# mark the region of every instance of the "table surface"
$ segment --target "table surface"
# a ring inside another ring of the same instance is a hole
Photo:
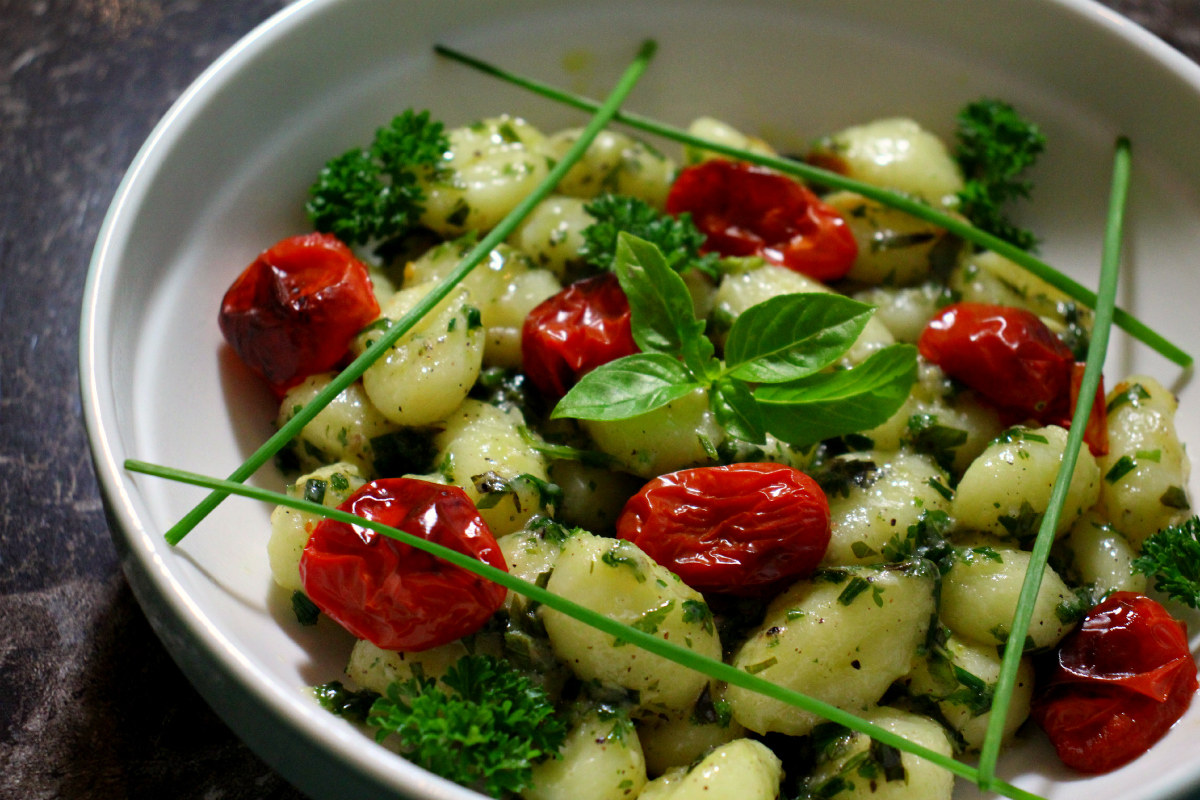
[[[77,379],[78,319],[88,262],[101,222],[122,175],[152,127],[194,78],[237,39],[284,4],[278,0],[0,0],[0,798],[177,798],[181,800],[297,799],[303,797],[239,741],[194,691],[156,639],[119,570],[87,450]],[[1200,0],[1106,0],[1107,4],[1145,26],[1188,55],[1200,61]]]

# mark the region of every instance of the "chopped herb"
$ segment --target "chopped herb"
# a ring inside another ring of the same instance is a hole
[[[862,559],[872,556],[878,555],[878,552],[864,542],[856,541],[851,544],[851,549],[855,557]]]
[[[1179,486],[1171,485],[1163,494],[1160,498],[1160,503],[1165,506],[1181,510],[1190,510],[1190,507],[1185,490]]]
[[[937,477],[932,477],[927,480],[927,484],[936,491],[947,501],[952,501],[954,498],[954,491],[951,489],[943,485]]]
[[[618,462],[615,458],[603,452],[581,449],[565,445],[547,443],[535,437],[528,427],[520,426],[518,430],[524,442],[538,452],[552,459],[577,461],[587,466],[602,467],[612,467]]]
[[[613,567],[625,566],[634,571],[637,583],[645,583],[646,577],[642,571],[640,563],[635,556],[627,555],[623,552],[628,544],[625,540],[619,540],[612,548],[601,556],[601,561],[608,566]]]
[[[1153,450],[1139,450],[1135,452],[1136,459],[1151,461],[1157,463],[1161,463],[1161,449],[1157,449]]]
[[[293,592],[292,599],[292,607],[298,622],[303,626],[313,626],[317,624],[320,610],[307,596],[304,592],[298,590]]]
[[[1104,476],[1106,482],[1112,485],[1129,473],[1137,468],[1137,462],[1126,454],[1118,459]]]
[[[350,691],[339,681],[333,681],[328,683],[313,687],[313,691],[322,707],[334,714],[361,724],[365,723],[373,703],[381,696],[372,690]]]
[[[865,579],[858,576],[853,576],[836,600],[841,605],[848,606],[853,602],[855,598],[868,588],[871,584]]]
[[[1131,405],[1135,408],[1140,408],[1141,400],[1149,400],[1151,397],[1148,391],[1139,383],[1134,383],[1127,389],[1115,397],[1106,405],[1106,411],[1110,416],[1116,410],[1127,404]]]
[[[1005,515],[998,516],[998,521],[1005,529],[1009,535],[1016,539],[1019,544],[1023,546],[1036,537],[1044,515],[1034,510],[1027,500],[1023,500],[1017,516]]]
[[[732,720],[731,705],[725,701],[714,701],[711,696],[711,686],[706,684],[695,704],[691,717],[692,724],[703,725],[715,724],[722,728],[727,728]]]
[[[464,305],[461,310],[465,316],[467,325],[467,331],[470,332],[482,327],[481,313],[479,309],[470,305]]]
[[[471,397],[507,411],[513,409],[519,410],[526,421],[531,423],[544,417],[547,410],[545,400],[524,374],[516,369],[497,367],[493,367],[482,370],[470,393]],[[523,435],[528,444],[535,437]]]
[[[328,484],[325,480],[313,478],[311,478],[306,481],[303,498],[306,501],[318,504],[323,504]]]
[[[701,625],[708,634],[712,634],[714,630],[713,615],[706,602],[694,600],[685,600],[682,604],[683,618],[684,622],[690,624],[694,623]]]
[[[664,605],[658,608],[647,611],[629,625],[635,629],[651,635],[657,633],[658,629],[675,606],[675,600],[670,600]],[[617,638],[613,644],[614,648],[626,645],[627,641]]]
[[[848,498],[852,487],[869,488],[879,478],[880,470],[873,461],[867,460],[834,458],[813,473],[812,477],[828,497],[842,496]]]
[[[968,431],[939,424],[937,415],[917,414],[910,417],[907,424],[907,433],[905,440],[915,452],[931,456],[940,467],[948,473],[952,473],[955,459],[955,450],[968,441]]]
[[[349,488],[350,484],[346,476],[341,473],[335,472],[330,477],[330,484],[333,489],[338,492],[346,492]]]
[[[745,671],[752,675],[757,674],[777,664],[779,660],[775,657],[771,657],[763,661],[754,664],[748,665],[744,667]]]
[[[1001,433],[992,443],[1011,443],[1023,441],[1045,444],[1049,444],[1049,439],[1043,435],[1034,433],[1030,429],[1019,426],[1015,426],[1008,429]]]
[[[494,472],[490,471],[471,478],[477,492],[482,495],[476,503],[477,508],[484,509],[495,507],[507,496],[511,496],[517,513],[522,513],[522,495],[536,494],[541,508],[561,508],[563,501],[561,488],[526,472],[511,479],[506,479]]]

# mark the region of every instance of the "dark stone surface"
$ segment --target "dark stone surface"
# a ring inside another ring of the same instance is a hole
[[[76,368],[78,315],[88,260],[99,226],[120,178],[155,122],[198,73],[244,33],[281,6],[280,0],[0,0],[0,798],[171,798],[204,800],[301,797],[241,744],[193,691],[157,641],[119,572],[91,469],[81,418]],[[1182,0],[1108,0],[1110,4],[1194,58],[1200,58],[1200,2]]]

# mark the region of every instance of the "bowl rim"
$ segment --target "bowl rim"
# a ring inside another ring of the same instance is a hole
[[[352,768],[382,794],[394,796],[400,791],[435,800],[477,800],[483,796],[427,772],[399,756],[377,747],[362,748],[362,734],[347,724],[340,726],[323,710],[278,683],[244,656],[173,576],[153,547],[161,532],[150,530],[140,517],[131,476],[123,468],[118,451],[114,400],[112,392],[109,312],[121,266],[119,255],[127,244],[147,189],[174,145],[216,94],[238,77],[241,67],[280,41],[313,16],[351,0],[296,0],[256,26],[205,68],[171,106],[142,144],[119,184],[103,220],[89,264],[80,315],[79,378],[85,430],[112,537],[120,553],[123,570],[164,645],[214,709],[265,760],[303,788],[315,783],[298,775],[296,764],[263,744],[230,709],[202,685],[196,671],[185,662],[191,653],[236,679],[241,697],[250,697],[291,729],[288,733]],[[1131,20],[1094,0],[1042,0],[1109,34],[1171,72],[1200,95],[1200,65]],[[1199,766],[1160,787],[1161,800],[1200,786]],[[186,648],[168,631],[188,637]]]

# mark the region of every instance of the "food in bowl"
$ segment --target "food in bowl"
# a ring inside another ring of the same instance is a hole
[[[455,548],[645,632],[838,706],[943,754],[981,747],[1016,601],[1064,450],[1092,317],[1087,309],[994,253],[977,251],[943,229],[851,192],[823,192],[776,173],[689,148],[682,169],[645,142],[606,132],[512,236],[302,431],[289,452],[293,494],[370,517]],[[949,797],[954,778],[939,767],[760,694],[721,684],[366,530],[280,507],[273,516],[269,556],[276,582],[359,636],[342,683],[317,688],[326,706],[375,728],[381,741],[438,773],[492,794],[545,798],[775,797],[782,791],[834,798],[884,789],[897,797]],[[527,122],[502,115],[445,133],[427,114],[404,113],[371,146],[332,160],[315,185],[308,209],[319,232],[286,240],[264,252],[228,293],[220,319],[233,347],[281,398],[282,425],[332,380],[332,367],[370,346],[543,178],[579,132],[544,135]],[[1087,772],[1113,769],[1151,745],[1191,702],[1197,675],[1179,626],[1149,597],[1134,564],[1140,545],[1159,533],[1186,530],[1188,462],[1173,429],[1174,397],[1152,378],[1130,377],[1094,407],[1023,650],[1058,653],[1059,670],[1037,690],[1031,658],[1024,659],[1006,722],[1010,737],[1033,710],[1068,763]],[[911,120],[889,118],[824,138],[805,157],[843,174],[909,193],[1027,248],[1033,237],[1004,218],[1003,203],[1027,190],[1020,174],[1041,148],[1041,135],[1004,104],[986,100],[964,110],[957,153]],[[763,153],[770,146],[706,117],[691,126],[700,137]],[[1152,731],[1131,744],[1094,709]],[[1163,643],[1133,664],[1128,641]]]

